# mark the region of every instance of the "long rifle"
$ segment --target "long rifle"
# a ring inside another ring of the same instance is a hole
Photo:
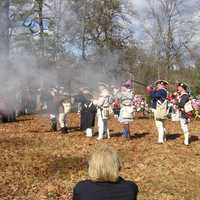
[[[133,82],[144,87],[148,86],[144,83],[136,80],[132,80]]]

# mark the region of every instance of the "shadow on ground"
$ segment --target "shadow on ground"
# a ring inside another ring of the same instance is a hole
[[[148,132],[144,132],[142,133],[131,133],[130,139],[139,139],[143,138],[147,135],[149,135],[149,133]],[[114,132],[116,133],[112,133],[111,136],[112,137],[122,137],[122,132]]]
[[[180,137],[181,137],[181,134],[166,134],[166,139],[169,140],[175,140]]]
[[[190,143],[191,143],[195,142],[199,140],[199,137],[195,135],[191,135],[190,139]]]

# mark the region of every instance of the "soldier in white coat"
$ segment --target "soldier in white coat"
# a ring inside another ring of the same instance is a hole
[[[58,102],[57,94],[58,92],[56,88],[51,88],[49,92],[48,93],[47,109],[49,114],[49,117],[51,121],[51,130],[55,132],[56,130],[57,132],[57,116],[58,112],[57,108]]]
[[[130,139],[130,132],[129,123],[133,121],[133,96],[132,83],[129,81],[128,81],[123,84],[122,85],[120,92],[117,95],[117,96],[120,101],[120,110],[119,119],[118,119],[121,124],[123,124],[123,132],[122,136],[125,138]]]
[[[107,85],[103,83],[99,83],[99,95],[95,103],[97,105],[97,109],[98,127],[98,136],[97,140],[101,140],[102,139],[106,136],[108,137],[106,138],[110,138],[110,134],[108,126],[108,120],[110,112],[111,111],[110,106],[112,102],[111,101],[111,96],[109,92],[108,87]]]
[[[71,100],[70,95],[64,92],[62,93],[64,94],[60,94],[60,100],[58,104],[58,124],[60,128],[60,131],[63,133],[68,133],[67,116],[68,114],[71,110]]]

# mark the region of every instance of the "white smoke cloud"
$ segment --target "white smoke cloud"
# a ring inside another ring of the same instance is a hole
[[[119,83],[123,78],[122,74],[119,73],[120,64],[119,63],[121,52],[117,51],[113,52],[105,50],[99,52],[91,49],[91,54],[86,61],[85,61],[76,55],[72,57],[67,54],[69,45],[63,45],[69,43],[74,47],[73,53],[78,52],[78,48],[73,43],[79,40],[81,32],[81,24],[80,17],[73,11],[72,11],[68,5],[61,1],[61,7],[54,7],[58,5],[51,4],[51,9],[46,5],[45,10],[44,17],[52,17],[52,20],[56,19],[57,24],[51,27],[53,32],[58,34],[59,40],[65,48],[65,56],[58,58],[56,63],[49,63],[48,59],[40,58],[37,54],[38,52],[31,53],[26,47],[18,46],[18,43],[14,42],[15,38],[10,40],[11,44],[10,45],[11,48],[10,55],[6,57],[0,58],[0,79],[2,84],[0,86],[0,95],[11,99],[14,104],[15,102],[16,95],[22,90],[26,88],[33,88],[37,89],[41,87],[46,87],[46,88],[59,85],[65,86],[67,92],[77,93],[81,87],[89,87],[92,91],[97,89],[98,82],[105,82],[110,85],[114,83]],[[24,33],[25,29],[22,25],[16,28],[14,37]],[[34,42],[26,43],[26,45],[33,46],[32,50],[36,51],[39,49],[34,47]],[[26,34],[29,34],[30,42],[32,36],[30,32],[26,31]],[[57,14],[59,10],[61,14]],[[28,5],[32,7],[32,4]],[[27,10],[30,7],[26,7]],[[56,29],[57,25],[59,29]]]

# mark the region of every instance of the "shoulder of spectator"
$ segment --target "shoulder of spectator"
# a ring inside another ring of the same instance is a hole
[[[87,186],[87,185],[92,183],[92,181],[90,180],[85,180],[81,181],[76,184],[74,189],[77,190],[81,189],[83,187]]]
[[[137,184],[132,181],[126,181],[127,184],[137,192],[138,192],[139,189],[138,188]]]
[[[124,179],[120,177],[120,180],[124,182],[124,184],[125,184],[129,187],[131,188],[129,189],[132,189],[137,192],[138,192],[138,188],[137,184],[130,180],[124,180]]]

